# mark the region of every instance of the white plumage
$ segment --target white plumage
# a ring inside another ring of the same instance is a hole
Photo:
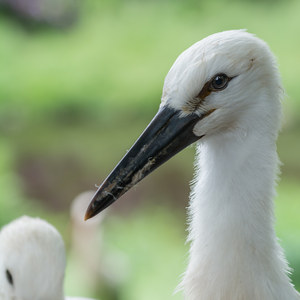
[[[0,299],[5,300],[17,299],[18,300],[93,300],[85,298],[64,298],[63,287],[66,259],[65,258],[65,250],[63,241],[57,230],[51,225],[45,221],[38,218],[33,218],[24,216],[6,225],[0,232]]]
[[[223,73],[233,78],[224,90],[209,94],[201,104],[198,110],[214,112],[195,125],[194,133],[199,136],[205,135],[198,144],[196,163],[197,172],[191,197],[190,212],[190,230],[189,239],[191,243],[189,264],[181,285],[188,300],[291,300],[300,299],[288,276],[289,268],[281,248],[276,238],[274,228],[273,198],[275,194],[275,183],[278,170],[278,161],[276,147],[277,134],[280,127],[282,88],[276,62],[266,43],[244,31],[228,31],[212,35],[195,44],[180,55],[166,77],[162,101],[162,105],[167,105],[182,110],[186,103],[198,93],[200,87],[216,74]]]
[[[180,286],[188,300],[295,300],[300,298],[289,279],[289,268],[282,250],[275,235],[274,224],[273,200],[279,162],[276,149],[276,142],[281,120],[281,100],[283,93],[280,77],[275,58],[265,42],[242,30],[234,30],[214,34],[194,44],[180,55],[166,76],[160,108],[157,114],[144,132],[97,191],[86,213],[86,218],[90,218],[104,209],[144,177],[179,151],[193,142],[198,141],[196,163],[197,172],[192,192],[189,213],[189,240],[191,244],[188,268]]]
[[[242,30],[232,30],[211,35],[190,47],[179,56],[166,77],[160,109],[147,128],[97,191],[86,213],[86,218],[90,218],[118,199],[121,195],[152,171],[186,146],[198,140],[196,163],[197,174],[194,183],[189,212],[189,240],[191,244],[189,263],[180,286],[188,300],[295,300],[300,298],[289,279],[289,268],[282,250],[276,238],[274,227],[273,201],[279,161],[276,150],[276,141],[281,121],[281,100],[283,91],[277,65],[274,57],[265,42]]]

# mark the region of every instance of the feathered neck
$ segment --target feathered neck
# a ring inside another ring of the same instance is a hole
[[[299,299],[287,275],[288,267],[282,251],[276,239],[273,223],[273,201],[278,163],[276,148],[276,135],[267,137],[257,132],[250,132],[238,128],[224,134],[216,134],[203,140],[198,147],[198,153],[196,161],[197,173],[191,198],[190,213],[190,232],[189,239],[191,243],[189,264],[182,283],[186,299],[191,300],[285,300]]]

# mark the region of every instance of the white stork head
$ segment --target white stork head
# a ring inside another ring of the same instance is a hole
[[[255,128],[255,124],[266,123],[260,118],[269,117],[273,127],[277,132],[280,121],[281,111],[280,99],[282,94],[280,78],[275,59],[266,43],[253,35],[243,30],[233,30],[214,34],[194,44],[180,55],[171,68],[165,79],[161,106],[168,106],[180,111],[185,115],[196,113],[200,116],[206,113],[211,114],[197,123],[193,130],[196,135],[209,135],[215,132],[225,131],[233,127],[238,126],[248,129]]]
[[[54,300],[63,300],[63,283],[65,267],[65,252],[63,240],[57,230],[48,223],[40,219],[27,217],[24,216],[10,223],[3,228],[0,233],[0,299],[7,300]]]
[[[266,134],[276,137],[280,124],[281,109],[280,100],[282,92],[280,78],[274,57],[265,42],[242,30],[233,30],[214,34],[193,45],[181,54],[177,59],[167,75],[164,84],[162,100],[158,113],[137,141],[98,190],[93,199],[86,213],[86,219],[95,215],[115,201],[130,188],[156,168],[187,146],[200,139],[204,140],[219,135],[225,136],[239,128],[244,135],[256,131],[262,135]]]

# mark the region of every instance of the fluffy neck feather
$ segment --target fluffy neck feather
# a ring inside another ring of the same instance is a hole
[[[299,299],[287,275],[288,267],[281,248],[277,242],[273,225],[273,197],[275,193],[275,184],[278,162],[276,150],[276,134],[268,137],[262,132],[248,131],[236,128],[225,134],[216,134],[207,138],[199,145],[196,163],[199,171],[197,175],[191,199],[190,221],[190,234],[189,239],[191,244],[189,265],[182,284],[187,299],[192,300],[285,300]]]

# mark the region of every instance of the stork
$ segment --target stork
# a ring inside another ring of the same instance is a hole
[[[128,275],[127,268],[127,261],[125,256],[122,252],[114,250],[106,251],[104,240],[102,235],[106,218],[109,211],[107,210],[103,213],[98,215],[89,222],[84,222],[83,218],[85,209],[94,193],[94,191],[85,191],[76,196],[72,202],[70,211],[71,221],[71,250],[68,255],[73,270],[81,270],[77,277],[84,289],[83,291],[91,292],[92,291],[101,298],[114,299],[119,299],[121,288]]]
[[[93,300],[85,298],[65,298],[63,294],[63,289],[65,266],[66,262],[64,244],[61,236],[55,228],[44,220],[24,216],[13,221],[4,227],[0,233],[0,300],[7,300],[15,299],[24,300]]]
[[[276,142],[281,121],[281,101],[283,90],[276,60],[265,42],[244,30],[233,30],[214,34],[196,43],[186,50],[178,57],[165,78],[161,104],[157,114],[140,137],[96,192],[87,210],[85,219],[89,219],[111,204],[148,174],[178,152],[192,143],[197,142],[196,175],[190,199],[189,214],[189,234],[188,239],[190,243],[189,262],[181,284],[186,299],[193,300],[295,300],[300,298],[289,278],[290,270],[282,249],[277,241],[274,228],[274,215],[273,202],[279,162],[276,149]]]

